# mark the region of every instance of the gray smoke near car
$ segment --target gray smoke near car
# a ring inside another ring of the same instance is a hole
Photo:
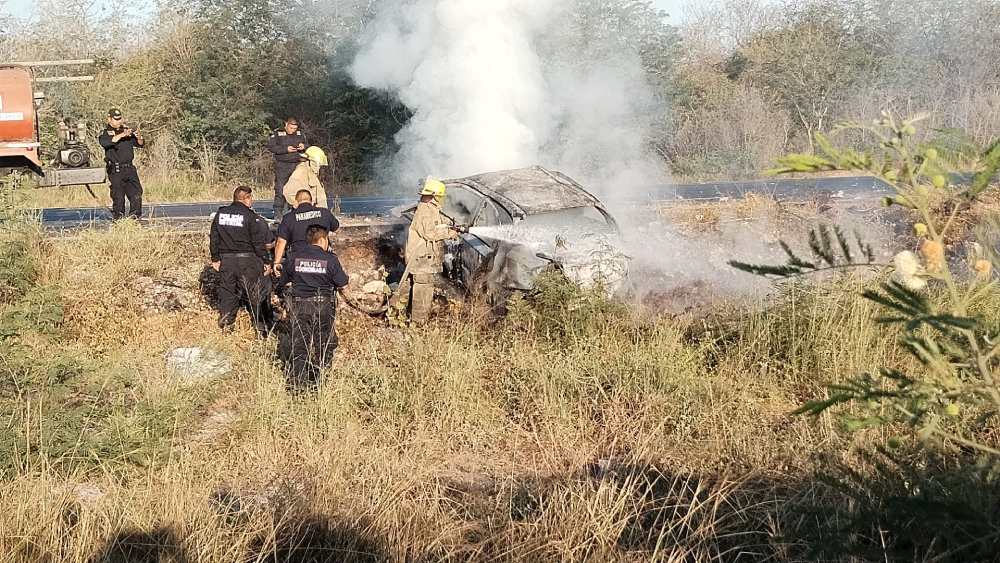
[[[663,119],[667,111],[643,67],[638,53],[611,34],[604,36],[577,30],[583,10],[594,8],[581,0],[391,0],[381,4],[376,18],[367,31],[350,73],[358,85],[395,93],[414,115],[395,139],[401,147],[391,166],[398,185],[409,185],[422,176],[454,177],[539,164],[563,171],[579,179],[605,197],[620,187],[664,180],[663,168],[646,143],[648,132]]]

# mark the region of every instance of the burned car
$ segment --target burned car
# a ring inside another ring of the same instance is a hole
[[[584,286],[599,286],[612,293],[624,284],[628,271],[628,257],[620,250],[618,225],[602,203],[573,180],[562,173],[535,166],[527,168],[494,172],[445,181],[447,192],[441,214],[453,224],[470,228],[456,241],[448,241],[443,272],[448,278],[472,291],[484,289],[494,302],[503,301],[512,290],[531,290],[537,276],[546,269],[558,268],[571,280]],[[416,205],[394,209],[394,215],[412,219]]]

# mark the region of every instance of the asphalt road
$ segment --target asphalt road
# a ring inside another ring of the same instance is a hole
[[[679,200],[718,200],[738,198],[750,193],[771,196],[779,200],[790,201],[806,201],[817,198],[843,199],[843,200],[879,198],[891,192],[891,187],[879,179],[872,177],[839,177],[835,178],[800,179],[778,179],[653,186],[642,192],[645,198],[650,201]]]
[[[803,180],[786,179],[651,186],[636,190],[623,198],[637,204],[673,201],[708,201],[740,198],[747,194],[767,195],[780,200],[805,201],[815,198],[837,200],[861,200],[881,197],[890,191],[890,187],[873,177],[844,177]],[[52,230],[73,229],[109,223],[112,215],[107,208],[85,207],[81,208],[50,208],[38,210],[44,227]],[[206,220],[221,204],[217,202],[153,204],[144,207],[144,216],[153,222],[180,223],[199,223]],[[413,197],[375,196],[357,196],[340,198],[340,214],[349,216],[386,217],[394,207],[415,201]],[[270,218],[274,213],[268,202],[254,208],[264,216]]]

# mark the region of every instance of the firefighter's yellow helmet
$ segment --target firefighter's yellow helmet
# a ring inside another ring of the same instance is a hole
[[[445,197],[446,187],[444,183],[431,177],[427,177],[424,182],[421,190],[418,194],[423,195],[430,195],[435,197],[436,199],[441,200]]]
[[[327,166],[329,163],[328,159],[324,151],[319,146],[310,146],[305,151],[305,155],[309,161],[314,162],[322,166]]]

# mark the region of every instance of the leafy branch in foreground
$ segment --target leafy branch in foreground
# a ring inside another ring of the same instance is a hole
[[[780,246],[787,256],[787,262],[782,265],[756,265],[733,260],[728,263],[738,270],[761,276],[780,278],[789,278],[831,270],[854,267],[876,266],[875,255],[871,245],[864,242],[859,233],[855,233],[856,255],[851,251],[851,243],[839,226],[830,227],[822,224],[818,229],[811,229],[809,236],[809,245],[813,258],[812,260],[805,260],[795,253],[785,241],[779,241]]]
[[[1000,463],[1000,448],[985,430],[986,422],[1000,415],[1000,332],[973,312],[977,304],[996,291],[993,257],[973,254],[967,257],[968,267],[962,270],[962,260],[946,256],[947,243],[958,219],[992,183],[1000,167],[1000,141],[992,143],[973,164],[971,180],[961,186],[952,181],[958,168],[946,154],[953,152],[918,139],[916,126],[926,115],[900,121],[887,112],[871,125],[845,124],[835,128],[834,135],[853,131],[878,142],[868,151],[837,147],[827,136],[817,135],[818,154],[793,154],[780,159],[774,174],[843,170],[867,172],[884,180],[894,191],[882,201],[888,206],[898,205],[911,210],[916,219],[913,230],[920,242],[917,253],[905,251],[894,256],[892,279],[862,294],[886,312],[876,322],[900,327],[899,344],[918,367],[907,371],[883,367],[875,374],[865,373],[828,387],[828,397],[807,403],[794,412],[816,416],[849,403],[856,407],[840,413],[848,429],[904,423],[924,442],[985,454],[994,463]],[[734,261],[729,264],[742,271],[771,278],[788,278],[836,269],[876,265],[871,247],[857,239],[857,255],[840,229],[823,226],[810,232],[809,243],[813,258],[806,261],[781,242],[788,261],[780,265],[758,265]]]

